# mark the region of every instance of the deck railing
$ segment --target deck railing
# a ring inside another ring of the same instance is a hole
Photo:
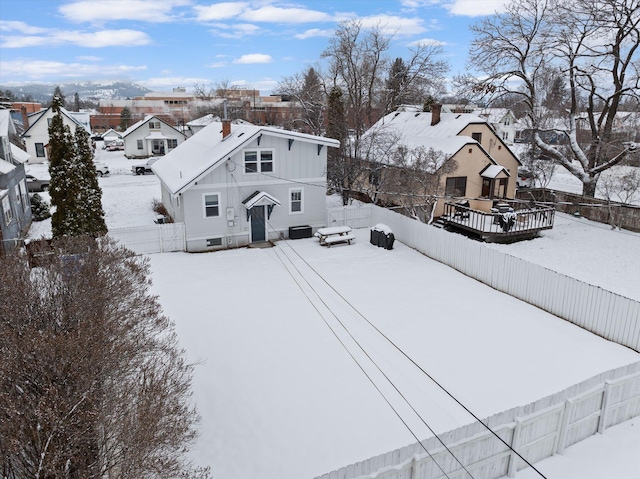
[[[526,207],[518,209],[512,208],[507,211],[486,212],[473,209],[468,206],[458,203],[445,203],[442,219],[446,223],[477,234],[484,238],[516,236],[530,234],[553,227],[555,210],[551,207]],[[513,204],[517,207],[522,204]]]

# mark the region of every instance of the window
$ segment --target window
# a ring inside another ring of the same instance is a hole
[[[472,139],[476,140],[479,143],[481,143],[482,139],[482,133],[476,132],[477,133],[472,133]]]
[[[44,144],[42,143],[35,143],[36,153],[36,157],[45,157],[45,153]]]
[[[5,225],[11,224],[12,216],[10,201],[8,196],[5,196],[2,200],[2,208],[4,217]]]
[[[137,148],[138,150],[142,150],[144,148],[143,144],[143,140],[137,140]]]
[[[219,217],[220,215],[219,194],[214,194],[204,195],[205,217]]]
[[[15,185],[14,190],[15,197],[16,203],[18,210],[22,210],[23,209],[22,200],[22,196],[21,194],[19,185]]]
[[[26,211],[30,204],[29,200],[28,191],[26,183],[26,180],[22,180],[19,184],[23,200],[23,207],[25,211]]]
[[[295,213],[303,213],[303,191],[301,188],[289,189],[290,205],[290,213],[294,214]]]
[[[266,173],[274,171],[273,152],[265,150],[266,151],[248,151],[244,152],[244,167],[245,173],[252,173],[261,172]]]
[[[159,121],[150,121],[149,124],[149,129],[152,130],[159,130],[161,129],[161,125]]]
[[[467,177],[452,177],[446,179],[446,183],[445,196],[464,197],[466,192],[466,187]]]
[[[167,141],[168,149],[172,149],[177,147],[177,139],[168,139]]]

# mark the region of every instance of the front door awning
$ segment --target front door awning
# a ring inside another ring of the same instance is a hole
[[[256,191],[248,197],[242,202],[247,210],[247,221],[249,218],[251,209],[256,206],[267,206],[267,212],[268,210],[267,218],[269,219],[274,206],[278,205],[279,206],[281,205],[280,201],[271,195],[263,191]]]

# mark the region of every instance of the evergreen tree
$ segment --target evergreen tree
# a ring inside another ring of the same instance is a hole
[[[52,119],[48,130],[49,136],[49,162],[51,204],[56,208],[52,216],[52,232],[54,237],[65,236],[69,235],[74,236],[80,234],[81,227],[77,213],[78,207],[79,186],[75,172],[75,148],[72,134],[68,126],[64,125],[61,112],[62,100],[59,96],[53,96],[52,108],[55,113]]]
[[[132,116],[130,109],[128,107],[124,107],[122,111],[121,110],[120,121],[120,127],[122,131],[126,130],[130,125],[131,124]]]
[[[348,138],[347,118],[346,116],[342,90],[336,86],[331,89],[328,99],[328,122],[326,136],[340,141],[340,149],[330,148],[327,154],[327,172],[328,186],[339,193],[342,197],[344,205],[348,204],[349,194],[357,176],[358,170],[356,162],[350,153],[352,148],[347,148]]]
[[[80,102],[79,94],[76,92],[74,95],[74,111],[79,112],[81,107]]]
[[[79,186],[78,199],[79,210],[78,213],[81,219],[81,234],[85,234],[91,236],[102,236],[107,233],[107,229],[104,219],[104,214],[101,201],[102,196],[102,192],[98,182],[96,169],[93,160],[93,153],[89,143],[89,134],[84,128],[78,125],[75,134],[76,158],[75,165],[77,169],[78,182]]]
[[[65,107],[66,105],[66,97],[63,93],[60,86],[56,86],[53,93],[53,97],[54,99],[57,97],[59,101],[59,106],[61,107]],[[52,105],[53,107],[53,103],[52,101]]]
[[[408,80],[408,70],[402,58],[397,57],[393,63],[392,63],[386,83],[388,99],[387,111],[395,111],[397,107],[405,102],[404,93]]]
[[[51,217],[51,215],[48,203],[42,199],[42,198],[37,192],[30,197],[31,210],[32,212],[32,217],[34,221],[42,221],[46,219]]]

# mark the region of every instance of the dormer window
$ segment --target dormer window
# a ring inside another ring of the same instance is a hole
[[[150,121],[149,124],[149,129],[152,130],[160,130],[161,128],[161,123],[158,121]]]

